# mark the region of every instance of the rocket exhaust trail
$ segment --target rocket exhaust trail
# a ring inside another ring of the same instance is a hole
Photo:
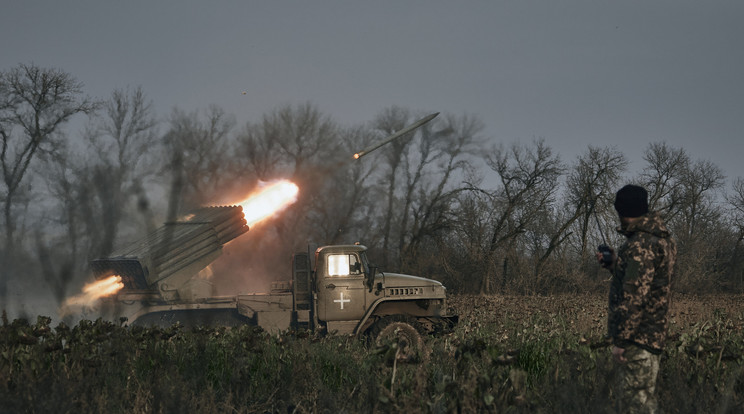
[[[408,126],[381,140],[365,149],[354,154],[353,157],[355,159],[359,159],[371,152],[408,133],[416,129],[430,121],[439,115],[439,112],[437,112],[427,116]]]

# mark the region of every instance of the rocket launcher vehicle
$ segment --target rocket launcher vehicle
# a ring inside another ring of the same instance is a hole
[[[164,300],[171,302],[183,299],[190,294],[188,282],[203,269],[221,255],[223,245],[236,238],[249,230],[241,206],[216,206],[198,209],[181,220],[166,223],[142,239],[114,253],[111,257],[94,260],[91,264],[95,278],[99,280],[114,275],[119,275],[126,290],[132,291],[151,292],[156,288]]]

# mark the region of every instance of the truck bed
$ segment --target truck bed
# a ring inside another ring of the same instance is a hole
[[[266,293],[242,294],[237,296],[237,303],[238,313],[254,321],[259,326],[268,332],[275,333],[289,329],[296,318],[293,311],[293,296],[291,292],[281,293]]]

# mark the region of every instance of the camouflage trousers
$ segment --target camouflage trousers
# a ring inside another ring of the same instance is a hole
[[[627,361],[623,363],[618,363],[617,408],[617,413],[657,413],[658,408],[655,393],[656,383],[659,370],[660,355],[655,354],[636,346],[628,346],[625,350],[623,355]]]

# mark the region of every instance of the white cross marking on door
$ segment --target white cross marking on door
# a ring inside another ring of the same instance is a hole
[[[350,299],[344,299],[344,293],[342,292],[340,292],[340,299],[334,300],[333,301],[333,302],[338,303],[340,303],[340,309],[343,310],[344,308],[344,303],[347,303],[351,301]]]

